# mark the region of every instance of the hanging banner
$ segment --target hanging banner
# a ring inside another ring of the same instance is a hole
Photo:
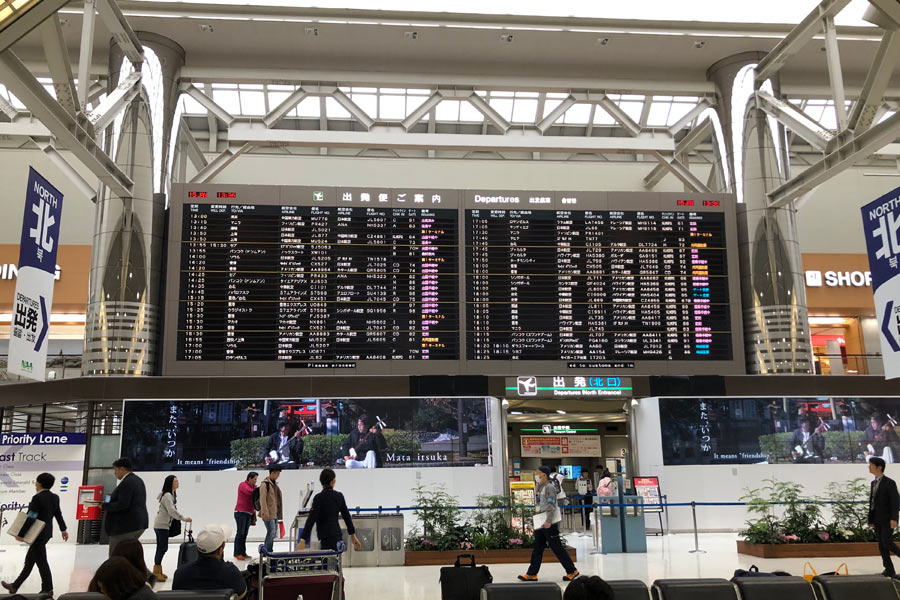
[[[32,168],[30,168],[23,221],[16,288],[13,299],[12,322],[9,345],[8,372],[44,382],[50,320],[63,199],[61,193]]]
[[[77,526],[76,517],[78,488],[82,482],[86,445],[86,434],[49,432],[39,433],[5,433],[0,433],[0,506],[5,521],[11,522],[17,512],[26,509],[36,491],[34,483],[37,476],[43,472],[51,473],[56,479],[51,491],[59,496],[61,512],[70,532],[74,535]],[[4,534],[0,538],[3,542],[12,542],[12,538]],[[0,523],[4,532],[7,524]],[[60,540],[57,532],[53,541]],[[58,527],[54,523],[54,530],[58,532]]]

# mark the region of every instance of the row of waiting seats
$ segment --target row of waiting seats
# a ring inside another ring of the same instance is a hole
[[[160,591],[156,592],[157,597],[163,600],[230,600],[234,595],[233,590],[227,589],[222,590],[202,591],[190,591],[174,590]],[[107,600],[106,596],[100,593],[90,592],[73,592],[64,594],[58,597],[57,600]],[[17,594],[16,596],[25,600],[44,600],[49,597],[44,594]]]
[[[672,579],[655,581],[649,589],[646,584],[638,580],[606,580],[615,592],[614,600],[694,600],[900,600],[900,587],[895,580],[878,575],[840,576],[816,576],[811,583],[800,577],[739,577],[731,581],[723,579]],[[520,600],[561,600],[561,588],[555,583],[530,583],[526,584],[486,584],[482,591],[482,600],[507,597],[508,586],[515,585],[518,591],[516,597]]]

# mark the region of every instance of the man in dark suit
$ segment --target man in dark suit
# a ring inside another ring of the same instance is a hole
[[[895,481],[884,476],[885,460],[879,457],[869,457],[869,470],[875,478],[871,485],[869,504],[868,525],[874,528],[884,566],[883,575],[893,577],[895,572],[891,557],[891,551],[900,557],[900,547],[892,541],[894,531],[898,525],[898,514],[900,514],[900,495]]]
[[[292,437],[288,435],[289,424],[285,419],[278,423],[278,430],[270,436],[264,448],[265,464],[278,464],[285,468],[295,468],[301,464],[304,446],[304,442],[302,438],[302,429],[298,428]]]
[[[138,539],[149,525],[145,486],[143,480],[133,473],[130,459],[123,457],[113,462],[114,472],[119,483],[111,495],[109,501],[103,504],[106,530],[109,536],[109,555],[113,556],[113,550],[118,543],[126,539]]]
[[[46,550],[46,545],[52,537],[53,531],[53,519],[57,519],[64,542],[68,540],[67,528],[60,510],[59,497],[50,491],[55,481],[55,477],[48,473],[42,473],[36,477],[35,483],[36,493],[33,497],[28,507],[28,513],[34,517],[28,519],[26,524],[16,537],[17,541],[23,541],[23,537],[34,523],[34,519],[42,521],[45,525],[27,551],[23,569],[17,578],[12,584],[2,581],[0,585],[12,594],[16,593],[18,589],[31,573],[36,565],[41,578],[41,594],[53,594],[52,574],[48,562]]]

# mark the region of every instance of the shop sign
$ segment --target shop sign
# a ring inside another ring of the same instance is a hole
[[[630,377],[604,376],[519,376],[517,377],[507,377],[505,389],[508,397],[521,398],[572,398],[597,399],[605,397],[630,397],[634,394]]]
[[[567,434],[590,433],[597,433],[597,428],[579,428],[568,425],[554,424],[545,424],[540,428],[523,428],[522,432],[537,432],[549,435],[552,434]]]
[[[880,337],[885,375],[886,379],[900,377],[900,187],[864,206],[861,210],[870,268],[874,287],[874,297],[877,321],[880,325]]]
[[[806,287],[871,287],[872,283],[871,271],[829,271],[807,270],[805,273]]]
[[[520,439],[521,447],[521,456],[526,457],[558,458],[565,457],[597,457],[602,456],[602,438],[598,435],[574,436],[559,435],[529,436],[522,435]]]

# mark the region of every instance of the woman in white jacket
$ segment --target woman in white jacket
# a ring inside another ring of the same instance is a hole
[[[167,576],[162,573],[162,560],[168,549],[171,523],[175,519],[188,523],[193,522],[191,518],[185,517],[176,510],[177,496],[176,491],[179,486],[177,477],[169,474],[164,481],[162,492],[158,495],[159,507],[153,525],[157,542],[153,571],[154,575],[159,582],[166,582]]]

